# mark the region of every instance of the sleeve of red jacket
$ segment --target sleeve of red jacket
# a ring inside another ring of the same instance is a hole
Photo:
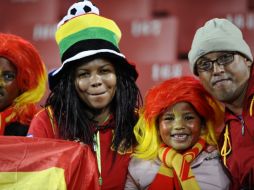
[[[56,138],[57,136],[57,130],[56,128],[54,132],[54,130],[49,118],[49,117],[46,110],[44,109],[42,109],[35,115],[30,124],[29,130],[27,136],[30,137],[35,137],[52,138]]]

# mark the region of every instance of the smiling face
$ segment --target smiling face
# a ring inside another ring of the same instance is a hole
[[[213,69],[210,71],[198,72],[200,81],[209,93],[210,93],[217,99],[222,102],[226,103],[231,104],[240,99],[244,99],[244,93],[247,87],[249,76],[250,78],[250,70],[251,62],[247,60],[239,54],[234,54],[234,60],[230,64],[223,66],[219,66],[216,62],[213,66]],[[213,52],[206,55],[199,59],[204,59],[215,60],[226,52]]]
[[[116,83],[117,81],[116,76],[115,69],[112,63],[106,60],[97,58],[91,61],[85,63],[76,68],[75,73],[75,87],[77,92],[79,96],[85,104],[89,107],[93,109],[103,109],[108,107],[112,100],[115,94],[116,88]]]
[[[19,96],[19,89],[17,84],[17,80],[16,78],[17,74],[16,67],[8,60],[2,57],[0,57],[0,111],[3,111],[12,104],[15,98]]]
[[[167,145],[171,147],[180,152],[181,152],[191,147],[198,141],[201,134],[201,126],[202,128],[201,120],[199,116],[194,109],[191,104],[190,104],[186,102],[179,102],[172,106],[167,109],[159,118],[159,130],[162,141]]]

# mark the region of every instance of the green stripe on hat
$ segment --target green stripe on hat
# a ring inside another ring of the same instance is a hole
[[[89,28],[84,30],[83,30],[68,36],[59,43],[60,54],[62,58],[62,56],[67,49],[77,42],[85,40],[94,39],[101,39],[107,41],[111,43],[119,49],[118,44],[118,39],[116,35],[112,31],[102,28]]]
[[[57,43],[58,43],[70,35],[78,32],[85,29],[97,27],[100,28],[104,28],[109,30],[113,32],[118,37],[119,41],[121,37],[121,32],[120,30],[114,21],[111,20],[101,16],[93,14],[84,14],[86,15],[77,16],[60,26],[56,32],[56,35],[55,35]]]

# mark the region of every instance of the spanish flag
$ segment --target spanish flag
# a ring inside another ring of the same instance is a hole
[[[0,136],[0,189],[3,190],[95,190],[99,189],[97,167],[95,158],[92,152],[88,146],[73,142],[61,140],[41,138],[15,137],[13,136]]]

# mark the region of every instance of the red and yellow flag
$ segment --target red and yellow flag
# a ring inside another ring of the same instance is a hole
[[[3,190],[7,189],[30,190],[36,189],[37,190],[95,190],[99,189],[97,167],[95,158],[90,148],[86,145],[82,145],[78,143],[61,140],[41,138],[35,138],[7,136],[0,136],[0,189]]]

